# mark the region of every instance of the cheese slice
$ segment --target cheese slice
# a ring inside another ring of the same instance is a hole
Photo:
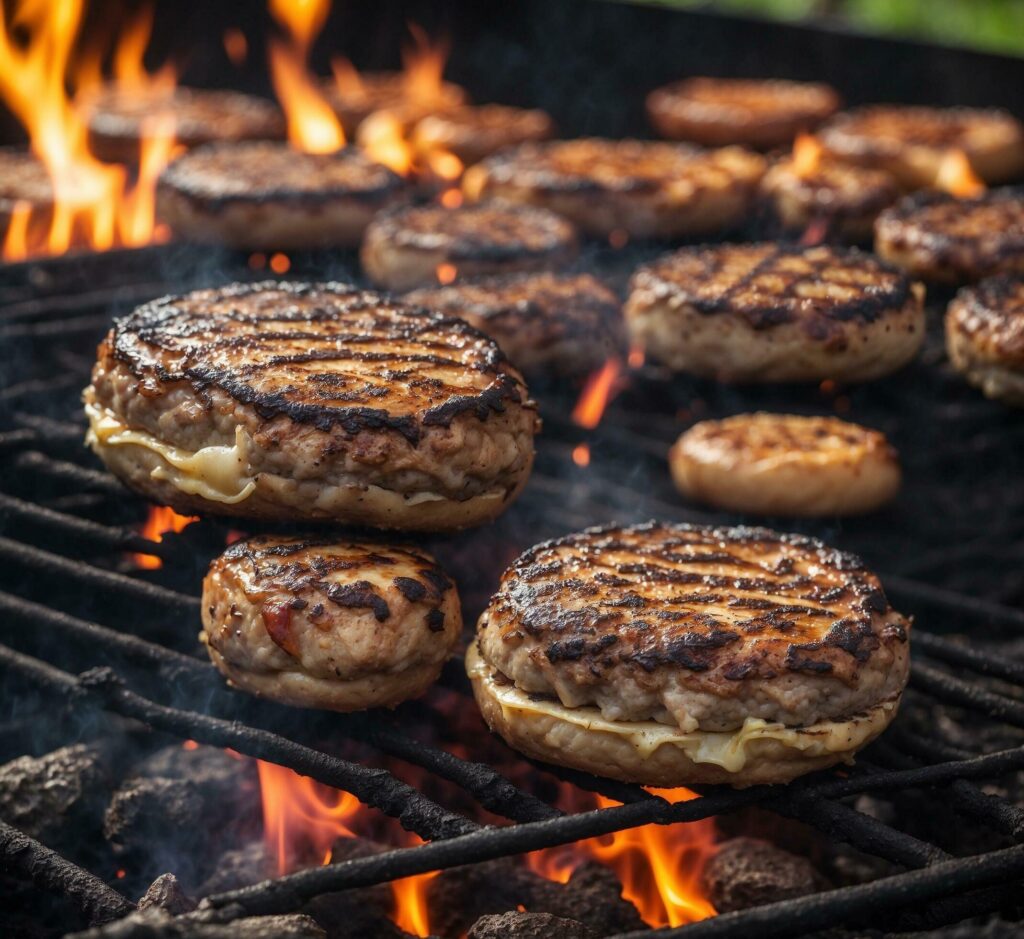
[[[225,504],[236,504],[248,498],[256,488],[255,477],[249,473],[247,435],[241,426],[236,427],[234,446],[212,446],[190,451],[161,442],[149,433],[132,430],[111,411],[93,402],[86,402],[85,409],[90,425],[86,441],[94,450],[100,445],[107,446],[133,445],[147,449],[159,456],[162,462],[151,471],[152,478],[169,482],[182,492]]]
[[[469,677],[483,682],[489,695],[498,701],[505,716],[538,714],[576,725],[589,732],[625,737],[644,759],[665,745],[681,748],[692,762],[718,765],[730,773],[741,772],[747,764],[750,746],[756,741],[771,739],[812,757],[840,753],[853,753],[880,733],[889,723],[892,713],[898,706],[898,700],[886,701],[846,721],[825,721],[805,727],[795,728],[749,716],[736,731],[718,732],[699,731],[683,732],[675,727],[653,721],[633,721],[607,720],[596,707],[569,708],[555,700],[528,695],[510,683],[497,680],[497,672],[483,661],[473,644],[465,657]]]

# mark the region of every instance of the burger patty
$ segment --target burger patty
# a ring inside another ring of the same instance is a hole
[[[460,276],[475,276],[564,266],[577,255],[578,246],[575,230],[565,219],[545,210],[532,207],[491,203],[481,203],[450,209],[436,204],[402,207],[378,215],[367,229],[361,252],[363,268],[375,283],[396,290],[437,282],[439,265],[452,265]]]
[[[455,586],[431,556],[413,547],[313,538],[260,536],[233,544],[213,562],[203,584],[203,640],[215,665],[238,687],[289,704],[349,711],[394,704],[421,693],[436,677],[461,633],[461,618]]]
[[[899,271],[856,249],[765,244],[727,244],[683,249],[636,271],[625,308],[627,326],[634,341],[673,368],[730,381],[802,381],[828,378],[861,381],[879,377],[909,362],[924,340],[923,291]]]
[[[834,113],[840,105],[839,95],[827,85],[776,80],[755,80],[696,77],[676,82],[655,90],[647,96],[647,111],[652,124],[662,136],[714,146],[741,144],[766,149],[790,143],[798,131],[812,129]]]
[[[566,707],[596,706],[606,720],[657,721],[688,731],[730,731],[752,717],[796,727],[849,718],[901,694],[908,672],[908,621],[891,608],[877,578],[856,557],[830,548],[814,539],[756,528],[709,528],[651,523],[625,528],[597,528],[542,544],[524,553],[505,574],[478,627],[479,654],[526,694],[553,695]]]
[[[172,162],[160,177],[157,213],[181,235],[200,242],[222,242],[242,248],[299,248],[329,245],[355,246],[375,212],[405,197],[405,182],[388,168],[372,162],[356,147],[327,154],[301,153],[282,143],[263,141],[214,144],[198,148]]]
[[[53,185],[48,168],[40,159],[30,152],[13,148],[0,148],[0,221],[8,220],[18,204],[26,204],[34,211],[52,209],[54,200]]]
[[[1018,406],[1024,406],[1024,281],[1020,277],[1000,276],[985,280],[975,286],[962,289],[950,304],[946,319],[946,333],[947,349],[953,365],[974,385],[981,388],[988,397],[999,399]]]
[[[453,153],[464,165],[472,164],[502,149],[527,142],[546,140],[554,136],[555,126],[551,116],[539,109],[526,109],[493,104],[478,106],[468,106],[424,117],[415,126],[412,136],[413,147],[419,152],[428,153],[438,150]]]
[[[966,155],[974,172],[990,184],[1012,179],[1024,172],[1024,129],[1016,119],[1004,111],[961,108],[944,109],[896,105],[875,105],[855,109],[839,114],[822,127],[818,136],[827,151],[843,160],[889,170],[907,189],[935,186],[941,164],[951,151],[959,151]]]
[[[116,473],[142,493],[183,510],[277,518],[324,518],[382,527],[451,529],[477,523],[500,513],[525,482],[532,462],[536,413],[519,375],[492,341],[465,323],[342,284],[266,283],[236,285],[153,301],[117,323],[101,347],[86,401],[93,447]],[[197,464],[212,463],[217,459],[201,486],[194,480]]]
[[[668,237],[716,232],[736,225],[746,216],[765,167],[763,158],[740,148],[705,151],[685,145],[646,141],[585,138],[524,145],[495,154],[465,172],[462,188],[470,199],[493,198],[543,206],[569,218],[588,234],[606,236],[618,228],[638,237]]]
[[[876,251],[880,256],[918,276],[942,282],[973,281],[992,274],[1009,273],[1024,273],[1024,188],[1009,187],[997,189],[971,199],[960,199],[943,193],[927,192],[908,197],[880,215],[875,227]]]
[[[171,121],[175,141],[189,149],[213,141],[276,140],[284,138],[285,122],[279,108],[270,101],[232,91],[179,88],[147,92],[111,85],[88,97],[86,108],[91,150],[102,159],[114,162],[136,162],[139,158],[139,146],[144,137],[153,133],[151,122],[165,120]]]
[[[587,274],[556,274],[544,272],[462,282],[451,285],[415,290],[405,295],[405,301],[462,318],[494,339],[517,367],[528,373],[552,369],[562,374],[588,373],[622,348],[621,304],[615,293],[596,278]]]
[[[464,88],[450,82],[438,81],[436,88],[427,92],[414,86],[406,72],[370,72],[345,74],[348,70],[342,66],[342,73],[322,84],[321,90],[349,137],[354,135],[362,121],[375,112],[383,110],[400,110],[410,118],[418,119],[433,113],[440,113],[468,103],[468,95]]]

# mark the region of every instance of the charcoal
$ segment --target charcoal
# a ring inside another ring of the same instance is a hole
[[[138,903],[138,909],[143,910],[152,907],[157,907],[173,915],[177,915],[193,911],[196,907],[196,903],[183,892],[175,875],[167,873],[155,879]]]
[[[217,748],[202,746],[189,749],[179,745],[172,745],[158,751],[135,767],[134,775],[178,779],[188,779],[204,791],[204,796],[210,799],[222,799],[259,805],[259,787],[258,774],[253,761],[239,758]],[[237,809],[236,805],[231,807],[233,812]]]
[[[703,876],[708,898],[720,913],[746,909],[767,903],[804,896],[827,888],[828,884],[809,861],[758,839],[740,837],[724,842],[705,868]]]
[[[541,912],[564,918],[577,919],[592,929],[597,936],[607,936],[622,932],[646,928],[635,907],[621,896],[621,885],[613,872],[593,861],[581,865],[565,885],[544,878],[512,860],[504,859],[442,872],[428,886],[428,903],[436,923],[432,923],[441,935],[462,935],[482,916],[514,911],[521,905],[531,912]]]
[[[248,886],[274,876],[276,872],[276,862],[267,850],[262,840],[254,840],[243,846],[225,851],[214,864],[209,875],[196,890],[196,895],[203,897]]]
[[[467,939],[550,939],[557,936],[561,939],[594,939],[598,934],[578,921],[555,916],[545,913],[518,912],[481,916],[469,931]]]
[[[326,939],[323,930],[309,917],[297,914],[289,915],[243,918],[224,924],[207,923],[197,916],[174,917],[156,907],[136,912],[115,923],[73,934],[65,939]]]
[[[54,848],[71,845],[99,831],[99,822],[110,786],[110,763],[108,750],[100,746],[79,744],[58,749],[41,757],[20,757],[0,767],[0,818],[32,837]]]

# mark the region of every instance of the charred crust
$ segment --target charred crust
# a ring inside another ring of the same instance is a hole
[[[898,269],[860,250],[823,246],[777,245],[707,245],[683,249],[640,269],[633,277],[633,288],[647,290],[686,304],[703,315],[739,315],[758,331],[798,320],[814,338],[824,340],[833,335],[838,324],[851,321],[871,323],[902,308],[912,296],[912,281]],[[807,297],[801,289],[830,279],[836,270],[842,271],[843,286],[852,289],[854,297]],[[798,272],[791,269],[794,262],[802,267]]]
[[[978,346],[979,355],[988,360],[1002,362],[1011,367],[1024,367],[1024,276],[1001,275],[989,278],[974,286],[960,289],[949,309],[949,328],[958,332]]]
[[[371,204],[382,203],[405,188],[403,179],[386,167],[369,160],[360,148],[350,147],[329,154],[314,154],[295,151],[283,143],[232,141],[197,147],[171,163],[160,176],[160,185],[201,205],[204,211],[216,212],[231,204],[285,203],[310,205],[349,200]],[[236,185],[239,178],[247,182],[245,186]]]
[[[534,258],[574,250],[576,245],[576,233],[571,223],[549,211],[538,207],[504,204],[476,203],[449,209],[439,205],[401,206],[378,213],[367,236],[378,238],[404,248],[433,252],[440,251],[453,262],[513,261],[522,258]]]
[[[427,588],[419,581],[414,578],[404,577],[396,577],[393,581],[394,585],[406,600],[413,603],[423,600],[427,594]]]
[[[511,404],[532,407],[521,379],[494,342],[461,320],[389,300],[379,294],[336,283],[323,284],[262,282],[158,299],[116,322],[106,344],[111,355],[140,381],[168,386],[186,382],[200,396],[214,386],[255,411],[265,422],[281,416],[330,434],[336,427],[351,437],[363,431],[394,431],[415,447],[427,426],[447,427],[463,413],[483,420]],[[371,366],[376,377],[403,381],[410,390],[401,403],[415,405],[411,413],[394,413],[387,405],[400,396],[389,385],[368,381]],[[322,362],[322,371],[304,373],[301,385],[285,380],[290,366]],[[461,375],[485,378],[487,385],[467,393]],[[432,375],[447,372],[458,373],[457,384],[449,384]],[[277,387],[265,388],[268,376],[278,379]],[[259,304],[273,303],[270,315]]]
[[[333,602],[341,607],[364,608],[371,609],[377,622],[385,622],[390,616],[390,609],[387,603],[374,589],[370,582],[362,580],[354,583],[341,585],[320,582],[315,585]]]
[[[430,632],[438,633],[444,631],[445,620],[444,613],[438,609],[432,609],[427,613],[426,620],[426,624]]]

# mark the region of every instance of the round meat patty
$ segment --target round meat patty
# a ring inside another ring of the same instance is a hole
[[[652,91],[647,98],[647,112],[652,125],[664,137],[712,146],[740,144],[762,149],[788,145],[799,131],[813,129],[839,109],[841,103],[837,93],[827,85],[777,80],[724,79],[697,77],[676,82]]]
[[[401,111],[410,124],[430,114],[444,112],[468,103],[468,94],[462,87],[444,80],[428,92],[416,87],[406,72],[366,72],[351,76],[349,81],[330,80],[323,83],[322,92],[343,126],[346,135],[350,138],[355,135],[360,124],[372,113],[383,110]]]
[[[1001,188],[967,200],[942,193],[926,192],[907,197],[880,215],[875,225],[875,248],[878,255],[916,276],[932,281],[950,283],[978,280],[989,275],[1007,273],[1024,273],[1024,188]]]
[[[786,231],[793,233],[806,233],[816,225],[822,226],[822,238],[858,243],[870,241],[873,235],[875,221],[880,212],[897,201],[901,194],[894,180],[885,172],[826,159],[818,161],[812,169],[804,172],[795,160],[788,158],[773,165],[762,180],[761,193],[770,206],[772,213]]]
[[[390,529],[450,531],[481,523],[501,514],[524,486],[532,465],[536,412],[520,376],[492,341],[463,322],[344,285],[266,282],[236,285],[153,301],[117,322],[102,345],[85,398],[92,447],[118,477],[137,492],[186,514],[209,513],[284,520],[320,519]]]
[[[856,558],[806,537],[753,528],[708,528],[651,522],[644,525],[593,529],[542,544],[524,553],[505,574],[480,623],[466,662],[477,700],[490,727],[530,757],[622,780],[661,787],[724,782],[735,786],[786,782],[801,774],[846,760],[880,733],[894,717],[909,672],[908,621],[890,607],[877,578]]]
[[[189,149],[215,141],[280,140],[285,136],[285,122],[279,108],[267,100],[229,90],[203,90],[180,87],[147,92],[110,85],[89,96],[85,105],[90,149],[100,160],[129,164],[138,163],[141,143],[153,121],[173,120],[175,141]]]
[[[201,243],[215,243],[245,250],[358,246],[368,224],[378,211],[406,198],[405,182],[387,167],[372,162],[357,147],[326,154],[301,153],[277,141],[212,144],[195,150],[173,161],[161,176],[158,191],[158,216],[170,225],[178,237]]]
[[[893,372],[914,358],[924,339],[923,289],[897,270],[860,251],[823,246],[805,247],[768,244],[730,244],[682,249],[636,271],[624,312],[631,340],[673,369],[730,382],[867,381]]]
[[[233,544],[213,562],[203,583],[201,639],[216,667],[239,689],[285,704],[348,712],[396,704],[422,694],[436,679],[460,635],[462,619],[455,586],[430,555],[417,549],[366,542],[344,542],[276,536],[260,536]]]
[[[27,208],[33,220],[40,219],[49,220],[52,216],[54,201],[53,185],[48,168],[38,157],[26,150],[0,147],[0,228],[6,229],[19,206]]]
[[[973,287],[963,288],[950,304],[945,322],[947,351],[954,367],[964,375],[969,383],[981,389],[987,397],[1004,401],[1015,406],[1024,407],[1024,280],[1018,277],[1002,276],[988,279]]]
[[[683,433],[669,454],[669,464],[677,488],[688,497],[734,511],[771,515],[826,516],[858,514],[874,510],[892,499],[900,487],[901,475],[897,454],[882,433],[832,417],[811,417],[761,412],[699,422]]]
[[[392,290],[405,290],[452,279],[563,267],[578,255],[578,243],[575,229],[568,221],[546,210],[525,206],[481,203],[450,208],[435,204],[400,207],[377,216],[366,230],[360,255],[364,271],[374,283]]]
[[[885,170],[908,190],[936,186],[942,163],[952,151],[960,151],[966,156],[974,173],[990,184],[1014,179],[1024,173],[1024,129],[1019,121],[1004,111],[961,108],[937,108],[895,105],[873,105],[840,113],[819,130],[818,137],[829,153],[845,161]]]
[[[461,318],[493,338],[516,366],[527,374],[579,375],[589,373],[623,348],[623,335],[620,300],[611,289],[591,275],[539,273],[486,279],[412,291],[404,297],[406,301]]]
[[[465,171],[462,188],[469,199],[493,198],[542,206],[570,219],[586,234],[603,237],[620,230],[634,237],[664,238],[715,234],[738,225],[747,217],[766,165],[763,157],[735,146],[706,152],[687,145],[645,141],[587,138],[523,145],[498,153]]]
[[[412,134],[413,147],[419,152],[443,151],[453,153],[465,165],[471,165],[500,150],[526,142],[547,140],[555,135],[555,126],[551,116],[541,110],[492,104],[477,106],[468,106],[425,117],[416,124]]]

